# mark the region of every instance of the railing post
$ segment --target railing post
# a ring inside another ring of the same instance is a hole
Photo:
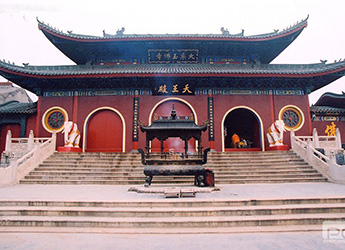
[[[40,144],[34,144],[33,157],[34,164],[37,165],[38,163],[39,156],[41,152],[40,151]]]
[[[335,134],[336,138],[336,148],[338,149],[342,149],[341,135],[340,132],[339,128],[336,128]]]
[[[313,154],[312,156],[311,142],[310,139],[307,139],[307,156],[308,162],[311,162],[312,158]]]
[[[295,137],[294,139],[295,135],[294,131],[292,128],[290,132],[290,136],[291,148],[294,149],[295,147]]]
[[[56,131],[53,131],[52,136],[52,142],[54,150],[55,152],[56,146]]]
[[[6,140],[5,151],[10,151],[11,149],[11,141],[12,137],[11,130],[9,130],[7,131]]]
[[[10,159],[10,164],[8,170],[10,171],[9,176],[8,175],[9,181],[8,180],[7,184],[11,185],[16,183],[17,179],[17,173],[18,163],[17,159],[13,158]]]
[[[329,170],[330,176],[333,180],[337,181],[339,178],[337,177],[341,177],[339,175],[339,168],[336,163],[335,151],[331,151],[329,157]]]
[[[314,148],[318,148],[320,147],[319,144],[319,140],[317,130],[315,127],[313,130],[313,144]]]
[[[34,143],[34,137],[33,130],[30,130],[28,141],[28,151],[31,151],[33,149]]]

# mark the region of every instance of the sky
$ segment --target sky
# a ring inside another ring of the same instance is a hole
[[[322,60],[326,60],[330,63],[345,57],[345,33],[344,20],[345,0],[212,0],[177,0],[171,1],[153,0],[21,0],[0,0],[0,58],[18,65],[25,63],[32,65],[73,65],[74,63],[53,46],[37,27],[36,16],[41,21],[65,32],[72,30],[72,33],[103,36],[103,30],[110,34],[115,34],[118,29],[125,28],[125,34],[221,34],[220,28],[225,26],[232,34],[240,33],[243,28],[245,35],[253,35],[271,32],[275,29],[282,30],[309,16],[308,26],[295,41],[272,62],[278,64],[299,64],[318,63]],[[323,93],[330,92],[341,94],[345,89],[345,76],[321,89],[310,94],[310,103],[314,104]],[[6,80],[0,77],[1,82]]]

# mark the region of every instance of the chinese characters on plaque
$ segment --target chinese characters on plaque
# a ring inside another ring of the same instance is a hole
[[[178,63],[198,63],[199,58],[198,55],[198,49],[149,49],[148,51],[149,63],[155,64],[156,63],[173,63],[171,64]]]
[[[160,84],[156,84],[153,90],[153,94],[156,95],[194,95],[195,93],[195,89],[194,84],[188,83],[158,83]]]

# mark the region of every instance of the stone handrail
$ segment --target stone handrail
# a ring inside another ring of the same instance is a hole
[[[9,156],[9,165],[4,167],[0,168],[0,186],[4,186],[17,184],[22,179],[30,172],[41,163],[51,155],[55,152],[56,142],[56,135],[57,134],[53,133],[51,138],[35,138],[32,140],[28,139],[28,143],[30,140],[33,145],[31,150],[21,157],[19,158],[14,157],[16,151],[5,151],[2,157]],[[10,140],[15,142],[17,140],[14,138]],[[23,143],[26,140],[22,140]]]
[[[321,173],[325,177],[331,182],[340,183],[345,184],[345,166],[337,165],[335,156],[335,151],[344,152],[341,148],[336,149],[330,152],[331,153],[327,156],[315,149],[315,137],[309,136],[295,136],[294,132],[292,129],[290,135],[291,143],[291,147],[293,151]],[[325,140],[324,136],[321,138]],[[333,140],[332,137],[329,139]]]

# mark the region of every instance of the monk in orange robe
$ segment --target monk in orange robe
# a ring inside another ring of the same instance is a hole
[[[232,137],[232,141],[235,149],[236,148],[237,148],[240,141],[240,138],[239,137],[235,132]]]

